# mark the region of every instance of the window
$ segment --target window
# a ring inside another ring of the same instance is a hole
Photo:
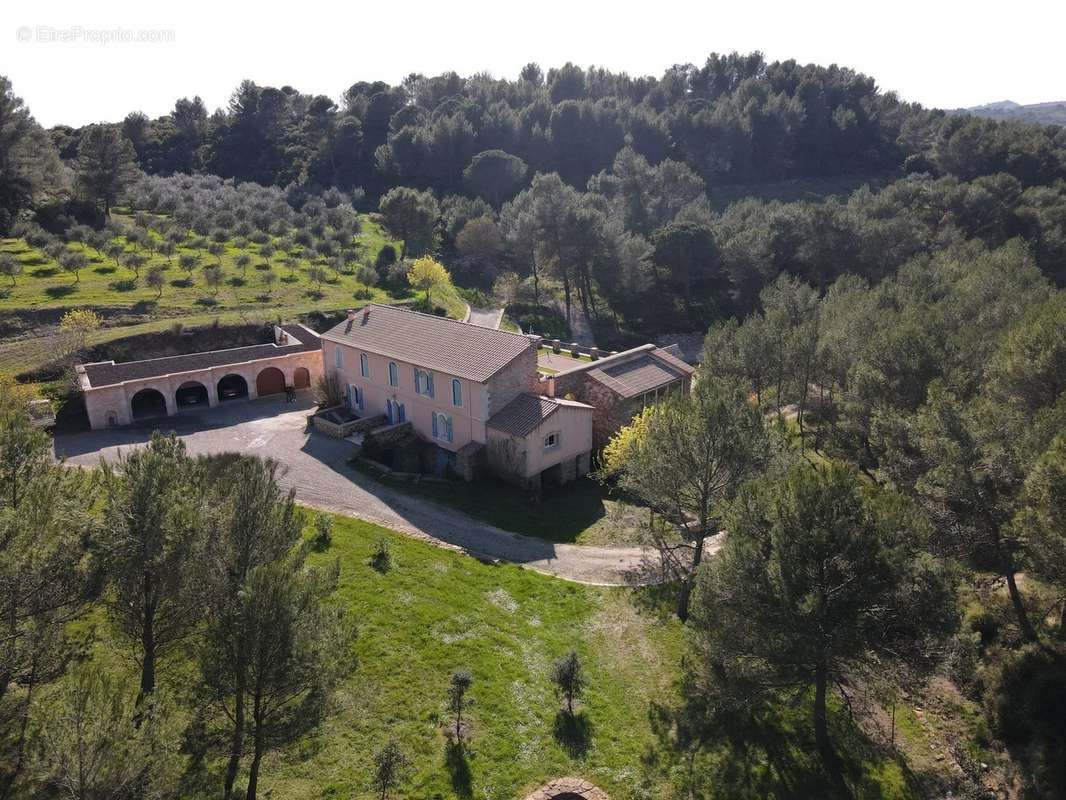
[[[364,410],[364,394],[362,389],[357,386],[350,384],[347,386],[348,404],[352,411],[360,411]]]
[[[452,418],[448,415],[441,413],[434,412],[432,416],[432,434],[434,438],[450,442],[453,442],[453,425]]]
[[[430,397],[434,397],[433,384],[433,376],[432,372],[415,368],[414,371],[414,377],[416,393]]]
[[[343,352],[341,346],[335,346],[334,351],[334,367],[338,370],[343,368]]]
[[[398,386],[398,369],[395,362],[390,362],[388,366],[388,371],[389,385],[394,387]]]
[[[360,373],[363,378],[369,378],[370,376],[368,357],[366,353],[362,353],[360,356]]]
[[[453,405],[459,407],[463,406],[462,393],[462,387],[460,379],[453,379],[452,384],[452,393]]]
[[[560,432],[551,432],[544,437],[544,449],[546,450],[553,449],[559,446],[560,440]]]

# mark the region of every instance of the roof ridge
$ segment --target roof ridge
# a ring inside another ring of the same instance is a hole
[[[529,341],[529,337],[524,334],[518,334],[498,328],[489,328],[464,321],[445,316],[441,316],[412,309],[396,304],[394,305],[372,302],[363,307],[372,306],[393,310],[424,317],[434,320],[443,321],[465,326],[469,326],[492,332],[494,332],[508,336]]]

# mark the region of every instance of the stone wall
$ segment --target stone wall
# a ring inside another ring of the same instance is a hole
[[[640,399],[625,400],[600,383],[589,378],[584,370],[554,375],[555,396],[574,399],[593,406],[593,448],[599,449],[605,446],[618,429],[630,423],[635,415],[640,411]]]
[[[323,409],[312,416],[312,424],[315,430],[336,438],[345,438],[356,433],[364,433],[387,423],[387,418],[383,415],[379,415],[354,419],[339,424],[323,416],[332,411],[348,412],[346,406],[341,405]]]
[[[490,419],[516,397],[525,392],[536,392],[538,375],[537,368],[537,349],[531,346],[495,375],[487,384],[487,397],[486,419]]]

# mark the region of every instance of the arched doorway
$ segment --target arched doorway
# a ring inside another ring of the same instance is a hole
[[[294,388],[298,390],[310,388],[311,384],[309,369],[302,367],[297,367],[294,372]]]
[[[256,381],[257,395],[260,397],[284,392],[285,388],[285,377],[281,370],[275,367],[267,367],[258,374]]]
[[[160,391],[152,388],[144,388],[135,393],[131,400],[131,411],[133,421],[147,419],[167,415],[167,409],[165,397]]]
[[[245,398],[248,396],[248,388],[246,380],[242,376],[235,374],[229,374],[220,379],[217,386],[219,402],[223,402]]]
[[[180,409],[185,408],[207,406],[209,402],[207,388],[201,383],[197,381],[186,381],[179,386],[175,393],[176,406]]]

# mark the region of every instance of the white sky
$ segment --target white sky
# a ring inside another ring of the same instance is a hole
[[[874,77],[881,87],[928,106],[953,108],[1006,99],[1024,103],[1066,99],[1066,4],[1062,0],[991,2],[984,0],[898,0],[892,3],[857,0],[736,1],[690,0],[599,1],[367,0],[327,2],[127,1],[0,0],[0,69],[44,126],[120,120],[133,109],[154,117],[168,112],[178,97],[200,94],[210,110],[225,104],[239,81],[247,77],[262,85],[291,85],[303,92],[327,94],[336,99],[355,81],[380,79],[394,83],[410,72],[433,74],[453,69],[463,75],[481,71],[514,78],[523,64],[535,60],[545,69],[571,61],[633,73],[658,75],[671,63],[702,63],[710,52],[763,50],[769,60],[793,58],[801,62],[848,65]],[[114,29],[173,31],[173,41],[150,43],[85,41],[92,31]],[[82,41],[38,41],[38,25],[65,31],[81,27]]]

